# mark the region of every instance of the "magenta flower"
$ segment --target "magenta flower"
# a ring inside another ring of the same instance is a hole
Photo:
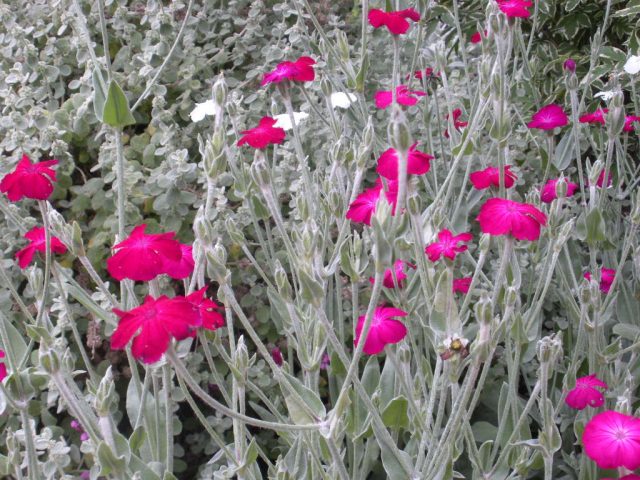
[[[422,80],[423,78],[428,80],[437,76],[440,76],[440,73],[435,73],[433,68],[429,67],[427,67],[424,71],[422,70],[416,70],[413,75],[416,79]],[[409,79],[409,75],[407,75],[406,79],[408,80]]]
[[[172,337],[178,340],[182,340],[190,336],[193,329],[201,325],[202,319],[196,307],[184,297],[169,298],[161,295],[157,300],[148,295],[142,305],[129,311],[113,310],[120,318],[118,325],[111,338],[111,347],[115,350],[122,350],[133,337],[132,353],[135,358],[147,363],[155,363],[166,351]]]
[[[618,479],[605,478],[601,480],[640,480],[640,475],[633,474],[629,474],[622,477],[621,477]]]
[[[615,277],[616,271],[615,269],[603,268],[602,267],[601,272],[600,284],[599,285],[601,292],[608,294],[609,292]],[[584,274],[584,278],[591,282],[592,276],[590,272],[587,272]]]
[[[270,117],[263,117],[260,121],[257,127],[240,132],[243,136],[237,143],[238,147],[246,144],[257,149],[264,149],[270,144],[280,144],[284,141],[286,134],[284,129],[274,126],[277,121]]]
[[[541,201],[545,203],[550,203],[557,198],[556,190],[556,186],[559,180],[560,179],[549,179],[541,190]],[[567,185],[566,197],[570,197],[574,195],[579,186],[573,182],[569,182],[566,178],[564,180]]]
[[[55,159],[34,163],[33,164],[27,155],[23,155],[13,172],[4,176],[0,182],[0,191],[7,194],[8,199],[13,203],[24,197],[39,200],[47,200],[55,188],[53,184],[56,180],[56,172],[49,167],[59,164]]]
[[[395,35],[398,35],[406,33],[410,25],[407,19],[417,22],[420,20],[420,16],[418,12],[412,8],[402,10],[386,12],[379,9],[372,9],[369,11],[368,18],[370,24],[376,29],[385,26],[389,32]]]
[[[146,224],[142,225],[135,227],[128,238],[113,246],[113,250],[117,252],[107,259],[107,270],[116,280],[121,281],[126,278],[136,281],[148,281],[163,273],[168,273],[175,278],[179,277],[178,272],[172,270],[172,265],[176,265],[181,262],[183,254],[180,244],[174,238],[175,232],[156,234],[145,234]]]
[[[635,130],[634,123],[639,122],[640,124],[640,116],[629,115],[625,117],[625,123],[623,129],[624,132],[632,132]]]
[[[457,254],[465,251],[469,248],[464,243],[471,241],[473,237],[472,233],[467,232],[454,236],[449,230],[443,229],[438,234],[438,241],[430,244],[425,248],[425,252],[431,262],[436,262],[443,256],[451,260],[454,260]]]
[[[607,389],[608,385],[593,374],[588,376],[576,379],[576,386],[567,395],[565,401],[569,407],[579,410],[582,410],[588,406],[598,408],[604,404],[604,395],[598,388]]]
[[[481,43],[484,34],[485,38],[487,35],[487,30],[486,30],[482,33],[478,31],[471,35],[470,39],[471,43],[476,44]]]
[[[499,198],[491,198],[484,203],[480,209],[477,219],[483,232],[492,235],[504,235],[511,234],[515,239],[532,241],[539,239],[541,226],[546,226],[547,218],[545,214],[532,205]]]
[[[186,278],[193,272],[194,268],[193,249],[192,245],[183,244],[179,244],[181,252],[181,257],[177,260],[169,258],[164,260],[164,272],[172,278],[179,280]]]
[[[462,114],[462,113],[461,109],[454,109],[452,113],[453,116],[454,126],[456,130],[460,131],[460,128],[468,126],[468,122],[459,121],[459,119]],[[449,138],[449,133],[447,128],[444,132],[444,134],[445,138]],[[449,119],[449,115],[447,113],[446,119],[448,120]]]
[[[597,180],[596,185],[597,187],[602,188],[606,180],[607,186],[607,188],[611,187],[613,182],[613,180],[611,174],[605,174],[605,170],[602,170]]]
[[[408,174],[421,175],[427,173],[430,168],[430,161],[435,157],[420,151],[416,150],[417,142],[408,149],[407,170]],[[394,148],[389,148],[379,156],[376,172],[382,176],[390,180],[397,180],[398,176],[398,157],[397,152]]]
[[[206,286],[186,296],[186,299],[194,308],[200,319],[197,323],[204,329],[213,331],[217,329],[225,326],[225,320],[220,311],[222,307],[214,301],[205,297],[207,288]]]
[[[393,273],[390,268],[385,270],[383,280],[383,286],[387,288],[397,288],[395,287],[403,288],[403,281],[407,278],[407,274],[405,273],[404,268],[406,266],[410,268],[415,269],[416,265],[406,262],[400,259],[399,259],[394,262],[393,268],[395,273],[395,279],[398,284],[394,283]],[[372,285],[374,284],[374,277],[370,277],[369,280]]]
[[[46,253],[45,231],[43,227],[34,227],[23,236],[31,242],[27,246],[18,251],[15,256],[18,261],[20,268],[24,269],[32,262],[35,252]],[[50,243],[51,250],[53,253],[64,254],[67,250],[66,246],[55,236],[51,236]]]
[[[407,335],[407,328],[403,323],[392,317],[403,317],[408,315],[406,311],[391,307],[377,307],[374,312],[374,316],[365,343],[363,351],[369,355],[374,355],[383,351],[384,347],[388,344],[395,344],[401,341]],[[356,336],[354,341],[354,345],[358,345],[364,324],[365,315],[359,317],[356,329]]]
[[[586,454],[602,469],[612,469],[623,467],[634,470],[640,467],[640,419],[614,411],[608,410],[594,416],[587,424],[583,432],[582,439]]]
[[[368,189],[359,195],[350,205],[346,214],[346,218],[356,223],[363,223],[370,226],[371,217],[375,211],[378,200],[383,189],[382,182],[378,179],[375,186]],[[398,182],[391,180],[387,182],[387,190],[384,191],[387,200],[392,206],[392,214],[395,214],[395,208],[397,200],[397,196]]]
[[[410,106],[415,105],[419,99],[415,97],[426,96],[426,92],[417,90],[415,91],[409,90],[405,85],[396,86],[396,102],[401,105]],[[392,90],[387,91],[380,91],[376,92],[374,97],[376,106],[379,109],[386,109],[392,102]]]
[[[598,108],[595,112],[588,113],[583,115],[579,117],[579,123],[598,124],[605,125],[605,116],[608,112],[608,109],[602,109]]]
[[[568,118],[561,106],[555,104],[551,104],[541,108],[538,112],[533,115],[531,120],[527,125],[530,129],[552,130],[555,128],[565,126],[568,124]]]
[[[7,375],[7,369],[6,365],[3,360],[6,356],[5,352],[2,350],[0,350],[0,383]]]
[[[500,183],[499,168],[490,166],[483,170],[474,172],[470,174],[470,180],[474,187],[479,190],[487,189],[492,186],[499,187]],[[506,188],[511,188],[517,179],[516,174],[510,171],[511,166],[508,165],[504,167],[504,183]]]
[[[452,289],[453,293],[460,293],[467,294],[469,290],[472,281],[472,277],[464,277],[462,278],[454,279]]]
[[[528,8],[534,4],[527,0],[497,0],[499,8],[507,17],[512,18],[528,18],[531,14]]]
[[[261,85],[263,86],[272,83],[280,83],[287,80],[299,82],[313,81],[315,78],[315,72],[313,67],[316,63],[314,59],[304,55],[294,62],[288,61],[279,63],[274,70],[264,75]]]

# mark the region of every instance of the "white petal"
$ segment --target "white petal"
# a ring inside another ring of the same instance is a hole
[[[638,56],[632,55],[627,61],[624,66],[624,70],[629,74],[634,75],[640,72],[640,56]]]
[[[217,111],[217,107],[214,100],[209,100],[202,103],[197,103],[195,107],[190,114],[190,117],[193,122],[198,122],[204,119],[205,115],[215,115]]]
[[[340,108],[344,109],[349,108],[350,105],[355,102],[357,98],[354,94],[342,92],[336,92],[331,94],[331,102],[334,108]]]
[[[614,96],[615,92],[613,91],[603,91],[595,94],[594,97],[599,97],[603,99],[604,101],[608,101]]]
[[[273,126],[284,129],[285,131],[290,130],[293,128],[289,115],[285,113],[286,114],[280,114],[273,117],[277,122]],[[293,112],[294,120],[297,124],[306,119],[310,115],[305,112]]]

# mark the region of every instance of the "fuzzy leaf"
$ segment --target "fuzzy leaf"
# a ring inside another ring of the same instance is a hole
[[[112,80],[109,87],[103,110],[102,121],[108,125],[117,128],[121,128],[125,126],[134,124],[135,120],[130,110],[128,101],[123,91],[116,81]]]

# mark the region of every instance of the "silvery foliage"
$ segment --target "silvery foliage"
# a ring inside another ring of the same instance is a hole
[[[248,416],[298,427],[315,414],[318,432],[282,434],[253,428],[194,401],[203,409],[207,432],[191,410],[187,391],[173,379],[168,407],[162,365],[142,371],[147,382],[143,402],[125,356],[109,352],[106,340],[115,327],[110,302],[69,254],[61,265],[62,286],[53,284],[45,331],[25,328],[24,317],[8,289],[0,292],[1,309],[11,322],[5,335],[24,358],[26,368],[7,382],[7,394],[30,403],[9,405],[3,394],[5,454],[0,459],[3,476],[27,469],[30,437],[43,478],[72,478],[90,467],[92,477],[163,478],[167,428],[163,415],[169,408],[175,436],[173,471],[208,478],[341,478],[341,465],[356,477],[405,478],[410,464],[415,478],[502,478],[544,474],[549,478],[596,478],[596,471],[571,446],[587,418],[562,410],[562,393],[578,373],[580,354],[561,347],[590,329],[587,364],[597,366],[596,346],[609,361],[605,378],[612,387],[609,404],[629,409],[637,383],[624,371],[638,369],[638,358],[617,354],[638,336],[637,261],[636,205],[631,203],[635,172],[625,152],[638,151],[628,137],[617,160],[619,178],[604,209],[597,191],[586,215],[574,200],[553,207],[549,232],[538,245],[518,245],[512,264],[502,267],[501,243],[480,239],[473,256],[486,259],[483,281],[468,302],[456,304],[449,291],[449,269],[423,264],[405,292],[384,292],[380,299],[412,309],[411,332],[420,332],[385,359],[371,358],[359,368],[359,390],[342,389],[349,366],[332,345],[330,376],[319,370],[330,338],[321,321],[325,312],[348,353],[353,323],[373,297],[367,278],[394,258],[415,256],[444,225],[461,232],[473,228],[473,213],[484,197],[466,185],[464,169],[488,165],[504,154],[518,167],[522,200],[537,201],[534,182],[544,167],[545,144],[533,140],[522,123],[543,99],[570,97],[559,71],[568,43],[544,37],[516,68],[497,75],[491,71],[511,29],[489,6],[459,17],[463,33],[471,33],[488,18],[492,32],[489,44],[466,51],[453,7],[432,4],[422,43],[416,47],[417,27],[402,44],[403,76],[414,66],[447,72],[428,103],[407,109],[404,119],[370,107],[374,91],[391,88],[391,42],[382,32],[368,33],[368,61],[362,62],[359,8],[318,2],[313,19],[304,2],[220,1],[196,1],[182,38],[161,77],[134,114],[137,123],[123,131],[127,227],[145,222],[157,230],[176,230],[183,241],[199,240],[207,249],[205,274],[221,286],[220,298],[231,306],[230,284],[247,321],[231,308],[234,330],[204,336],[211,349],[184,343],[176,347],[192,378],[218,399],[221,388],[245,400]],[[58,187],[51,202],[69,221],[78,221],[89,259],[106,281],[103,264],[116,233],[116,131],[101,124],[94,107],[96,69],[106,72],[97,2],[43,1],[1,3],[0,63],[0,144],[5,157],[0,174],[7,173],[24,152],[34,158],[59,158]],[[132,106],[166,57],[188,8],[186,2],[105,2],[112,70]],[[388,146],[387,125],[399,132],[404,121],[412,136],[438,157],[427,180],[413,181],[407,205],[413,223],[396,225],[382,205],[373,229],[347,227],[343,244],[335,246],[358,171],[363,175],[360,189],[374,180],[374,158]],[[318,59],[319,80],[291,92],[294,109],[311,115],[298,128],[304,162],[300,162],[294,136],[264,158],[234,147],[240,131],[253,126],[261,116],[285,114],[282,91],[259,87],[260,76],[278,62],[307,54]],[[41,221],[29,203],[9,204],[2,198],[2,267],[33,314],[44,276],[39,266],[20,272],[11,260],[20,235]],[[627,56],[600,38],[577,53],[592,67],[591,85],[596,91],[634,87],[621,72]],[[599,261],[614,265],[624,252],[635,260],[624,265],[625,280],[615,297],[601,297],[596,285],[581,281],[582,271]],[[567,2],[565,17],[554,35],[573,39],[601,22],[599,2]],[[255,347],[230,349],[230,338],[250,326],[266,346],[281,345],[290,377],[280,378]],[[217,129],[211,117],[194,124],[189,116],[195,105],[211,99],[213,83],[222,70],[228,90],[223,120]],[[442,137],[448,113],[458,106],[480,123],[468,132],[469,152],[459,147],[466,137],[452,130],[450,141]],[[585,133],[578,147],[596,172],[607,160],[608,138]],[[88,383],[71,329],[75,325],[94,340],[95,384]],[[554,166],[576,179],[572,136],[563,131],[553,158]],[[69,426],[71,417],[97,418],[99,441],[82,442]],[[469,359],[438,360],[459,334],[472,340]],[[326,103],[332,93],[359,90],[359,101],[344,111],[333,111]],[[224,157],[207,176],[205,159],[216,132],[222,134]],[[541,25],[552,21],[560,2],[540,2]],[[316,196],[310,200],[304,186],[304,165],[311,166]],[[438,191],[455,161],[459,174],[442,195]],[[474,263],[467,256],[461,274],[474,274]],[[490,104],[484,117],[475,109],[482,98]],[[163,279],[158,287],[168,294],[176,286]],[[630,32],[615,21],[612,36]],[[491,285],[505,283],[491,299]],[[274,221],[278,211],[283,217],[283,230]],[[485,388],[472,389],[479,374]],[[457,404],[477,406],[469,414]],[[147,287],[134,287],[141,300]]]

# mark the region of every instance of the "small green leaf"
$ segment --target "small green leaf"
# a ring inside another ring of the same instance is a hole
[[[103,77],[99,69],[94,68],[92,76],[92,82],[94,90],[94,94],[93,101],[94,112],[97,118],[102,122],[103,120],[104,107],[106,100],[107,93],[104,88],[103,83]]]
[[[575,153],[573,140],[572,139],[572,132],[568,131],[561,139],[557,146],[555,150],[554,156],[553,163],[558,170],[564,170],[570,165]]]
[[[587,214],[586,221],[586,242],[591,244],[604,241],[607,239],[605,229],[605,221],[599,208],[595,208]]]
[[[104,106],[102,120],[106,124],[116,128],[121,128],[128,125],[134,124],[135,120],[130,110],[128,101],[123,91],[116,81],[112,80],[110,83],[106,100]]]
[[[304,386],[297,378],[285,373],[284,374],[296,392],[304,402],[304,405],[300,404],[300,401],[292,395],[285,395],[285,401],[293,422],[300,425],[315,423],[326,416],[326,410],[322,402],[316,393]],[[316,419],[310,415],[309,411],[316,417]]]
[[[395,398],[387,405],[382,413],[382,419],[384,424],[389,428],[396,429],[400,429],[402,428],[407,429],[409,425],[408,408],[408,400],[403,396],[399,396]]]

